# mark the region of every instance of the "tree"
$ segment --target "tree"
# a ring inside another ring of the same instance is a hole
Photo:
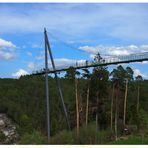
[[[123,90],[124,84],[123,86],[126,72],[122,66],[120,64],[116,69],[112,69],[114,70],[110,73],[110,76],[112,76],[111,81],[112,79],[113,87],[113,93],[116,93],[111,95],[113,96],[111,97],[114,97],[114,98],[112,98],[111,102],[111,124],[112,126],[113,106],[115,106],[115,121],[114,119],[115,123],[114,121],[115,127],[115,138],[117,141],[118,126],[117,128],[118,122],[119,113],[120,109],[119,111],[120,107],[122,109],[120,106],[121,103],[122,105],[122,100],[120,99],[119,94],[120,89]],[[114,101],[115,103],[115,105],[113,105],[113,103]],[[115,98],[115,101],[114,100]]]
[[[123,134],[123,120],[125,96],[125,92],[127,91],[127,96],[125,117],[126,121],[127,127],[132,134],[138,135],[147,133],[148,117],[147,118],[148,110],[147,106],[148,100],[148,90],[147,92],[148,84],[148,80],[143,80],[141,76],[136,77],[133,81],[132,69],[120,67],[113,70],[111,82],[108,78],[108,73],[107,68],[103,67],[97,67],[91,71],[83,70],[81,79],[79,73],[77,76],[76,73],[77,73],[73,67],[71,71],[68,71],[67,77],[65,78],[60,77],[62,88],[64,92],[65,103],[68,108],[70,115],[70,122],[72,126],[72,130],[71,134],[66,134],[65,139],[68,143],[69,139],[73,143],[77,144],[81,144],[84,137],[83,143],[88,142],[89,145],[93,140],[99,142],[106,137],[109,141],[111,137],[107,133],[107,136],[104,136],[104,132],[106,132],[108,127],[112,127],[114,131],[116,139]],[[44,86],[44,76],[24,76],[19,79],[0,79],[0,111],[6,114],[16,123],[18,132],[19,132],[21,143],[43,144],[47,143],[42,139],[47,138],[42,135],[46,135],[46,129],[45,125],[46,121],[45,112],[46,114],[45,101],[43,98],[45,97]],[[60,131],[66,131],[66,124],[58,96],[54,79],[53,77],[49,77],[49,89],[51,97],[50,102],[51,108],[51,134],[53,138],[57,135],[60,135]],[[76,136],[75,129],[78,121],[79,127],[79,140]],[[95,118],[96,116],[97,129],[99,126],[101,130],[105,128],[105,131],[97,132],[94,122]],[[85,130],[83,130],[83,125],[81,128],[81,123],[85,124],[85,120],[87,118],[89,124],[87,126],[84,126]],[[63,139],[58,136],[59,141],[64,143]],[[1,137],[0,141],[4,141],[2,139],[4,135],[0,135]],[[34,128],[39,133],[37,135],[34,131]],[[128,80],[127,89],[126,86],[126,80]],[[96,137],[101,134],[103,137]],[[111,98],[110,102],[107,98]],[[60,142],[56,141],[57,145]],[[77,105],[75,104],[77,99]],[[95,136],[92,138],[93,134]],[[83,121],[80,119],[84,119]],[[109,123],[109,119],[111,122]]]
[[[125,88],[125,92],[124,105],[124,109],[123,120],[123,124],[125,127],[126,119],[126,114],[127,102],[128,88],[128,83],[131,81],[133,81],[133,76],[134,72],[133,71],[130,67],[126,67],[125,80],[125,85],[126,83]]]
[[[116,89],[115,94],[115,139],[117,142],[118,138],[118,105],[119,91],[119,82],[115,80],[114,84],[115,82],[115,89],[116,87],[115,91]]]
[[[76,123],[77,131],[77,135],[79,135],[79,128],[80,124],[79,109],[79,102],[78,87],[78,77],[80,76],[80,72],[76,71],[74,67],[70,67],[66,72],[65,77],[66,78],[70,80],[72,82],[74,82],[75,86],[75,97],[76,111]]]
[[[124,109],[123,120],[123,124],[125,127],[126,115],[126,110],[127,100],[128,86],[128,79],[126,79],[126,85],[125,92],[124,105]]]
[[[140,91],[140,87],[141,83],[143,80],[142,76],[138,75],[135,79],[136,79],[137,85],[137,114],[139,111],[139,103]]]
[[[73,67],[71,67],[66,71],[65,78],[68,78],[66,79],[70,80],[70,82],[73,82],[75,86],[74,89],[75,87],[75,101],[76,115],[76,121],[77,135],[79,135],[80,120],[80,107],[79,102],[80,104],[79,100],[80,96],[78,86],[79,81],[80,73],[79,71],[75,71],[77,70]]]
[[[96,128],[97,130],[99,125],[100,129],[105,129],[106,123],[107,125],[106,121],[106,117],[105,112],[104,103],[102,98],[106,96],[108,93],[107,89],[108,85],[109,73],[107,69],[107,67],[103,66],[99,66],[95,68],[94,68],[92,73],[91,86],[93,90],[91,91],[94,91],[94,97],[96,101],[95,103],[96,105]],[[94,59],[94,62],[99,62],[103,59],[100,55],[100,53],[97,53]]]
[[[91,75],[88,69],[83,69],[83,74],[82,74],[84,79],[87,79],[88,83],[87,81],[87,90],[86,103],[86,127],[88,123],[88,117],[89,103],[89,94],[90,88],[89,90],[90,84],[89,85],[90,81]]]
[[[119,83],[121,89],[122,89],[124,85],[122,84],[124,84],[126,72],[124,68],[120,65],[115,69],[113,69],[113,70],[110,74],[111,77],[112,75],[112,81],[117,80]]]
[[[78,88],[78,78],[76,78],[80,76],[80,72],[76,71],[75,74],[75,89],[76,103],[76,118],[77,132],[77,136],[79,136],[79,130],[80,124],[80,120],[79,107],[79,101]]]
[[[125,71],[126,69],[125,79],[129,79],[127,80],[132,81],[134,80],[133,76],[134,72],[132,69],[133,68],[127,67],[126,67]]]
[[[91,101],[95,101],[93,103],[95,104],[96,108],[96,126],[100,125],[100,129],[104,129],[106,125],[105,110],[104,106],[103,97],[107,96],[108,91],[107,90],[108,85],[109,73],[107,70],[107,67],[103,67],[99,66],[99,67],[94,68],[92,73],[91,82],[90,90],[91,96],[94,99]]]
[[[76,71],[74,67],[69,67],[71,68],[68,68],[67,72],[66,70],[65,78],[70,79],[68,80],[74,81],[75,79]]]
[[[111,131],[113,128],[113,112],[114,98],[114,93],[115,85],[113,84],[112,94],[111,99],[111,109],[110,113],[111,111],[110,123]]]

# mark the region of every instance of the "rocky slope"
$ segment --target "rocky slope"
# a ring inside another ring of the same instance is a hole
[[[0,144],[15,144],[15,142],[16,142],[18,138],[18,134],[17,133],[15,124],[12,122],[10,118],[8,118],[6,114],[2,113],[0,113]]]

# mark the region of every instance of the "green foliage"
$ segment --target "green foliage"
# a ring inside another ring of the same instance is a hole
[[[29,116],[25,114],[22,114],[20,117],[20,127],[23,127],[21,128],[22,132],[32,132],[33,129],[32,122]]]
[[[96,127],[94,123],[92,124],[87,125],[89,126],[82,126],[80,129],[80,134],[78,138],[79,139],[76,139],[77,142],[75,143],[82,144],[97,144],[98,142],[98,135],[97,137],[98,133],[96,130]]]
[[[139,76],[135,77],[136,81],[141,82],[139,81],[143,81],[143,79],[141,75],[137,75]]]
[[[118,80],[120,83],[121,84],[122,84],[125,78],[126,72],[124,68],[120,65],[115,69],[113,69],[113,70],[110,74],[112,77],[113,82],[114,80]]]
[[[146,134],[147,133],[148,135],[148,114],[142,109],[141,108],[138,114],[134,106],[131,108],[131,114],[132,112],[131,119],[130,123],[132,124],[136,124],[139,131],[140,130],[144,130]]]
[[[57,134],[50,139],[50,144],[74,144],[74,142],[73,133],[70,131],[65,130]]]
[[[108,88],[109,73],[107,69],[107,67],[96,67],[95,69],[94,67],[92,74],[91,73],[90,86],[90,95],[89,95],[91,103],[94,105],[92,105],[95,109],[93,113],[92,113],[93,115],[91,120],[94,120],[96,117],[96,113],[98,117],[98,120],[96,124],[102,129],[105,129],[107,125],[106,115],[106,111],[105,100],[104,102],[103,98],[108,97]]]
[[[129,80],[130,81],[132,81],[134,79],[133,76],[134,72],[130,67],[126,67],[125,71],[126,70],[125,78]]]
[[[118,94],[118,124],[119,124],[119,119],[122,125],[123,121],[123,106],[125,90],[125,79],[129,79],[128,85],[127,108],[126,124],[135,126],[140,130],[136,132],[146,133],[148,123],[148,106],[147,108],[148,100],[148,95],[147,91],[148,85],[148,80],[143,80],[141,76],[138,76],[135,81],[133,78],[133,70],[129,67],[125,68],[121,66],[119,66],[111,72],[112,79],[109,79],[109,72],[106,67],[97,67],[90,71],[88,69],[84,69],[80,73],[73,68],[68,69],[66,74],[64,78],[60,78],[61,86],[63,93],[64,97],[64,101],[69,115],[72,132],[66,131],[67,126],[65,120],[62,106],[60,101],[59,96],[54,78],[49,77],[50,111],[51,123],[51,144],[104,144],[111,140],[112,134],[108,128],[110,128],[110,102],[114,82],[119,82],[115,86],[114,93]],[[34,132],[34,128],[37,131],[42,131],[42,133],[46,133],[47,129],[46,128],[46,108],[45,91],[44,76],[23,76],[19,79],[0,79],[0,112],[6,112],[10,118],[17,123],[21,139],[25,141],[24,143],[31,144],[31,140],[27,142],[27,139],[36,137],[40,140],[41,134]],[[76,76],[78,79],[78,92],[80,115],[80,134],[78,138],[76,135],[75,129],[76,127],[76,119],[75,86],[75,80]],[[89,87],[89,102],[88,123],[94,122],[97,114],[98,116],[98,121],[94,124],[88,124],[88,126],[81,126],[85,124],[86,108],[86,103],[87,91]],[[136,109],[137,99],[137,87],[139,87],[140,92],[139,99],[139,114]],[[113,98],[114,102],[113,107],[113,125],[114,127],[115,98]],[[102,60],[99,54],[95,60]],[[98,123],[99,131],[96,131],[96,125]],[[122,135],[122,128],[121,133]],[[36,143],[37,141],[33,142]]]
[[[72,67],[71,67],[66,71],[65,78],[66,78],[70,80],[74,81],[76,73],[76,70]]]
[[[32,133],[27,133],[22,136],[19,142],[19,144],[33,144],[31,145],[38,144],[47,144],[48,143],[45,137],[41,135],[42,134],[37,131],[33,131]]]
[[[121,140],[115,141],[109,144],[124,145],[122,144],[131,145],[140,145],[145,144],[143,145],[148,144],[148,137],[136,136],[130,136],[129,138],[125,140]]]
[[[77,143],[80,144],[105,144],[109,141],[110,141],[112,136],[112,132],[109,130],[102,130],[100,131],[96,130],[96,124],[94,123],[92,123],[87,126],[82,126],[80,129],[80,133]]]
[[[96,127],[95,123],[92,123],[87,126],[84,126],[80,127],[80,131],[79,136],[77,135],[76,130],[77,129],[75,129],[71,131],[67,131],[65,130],[57,134],[51,138],[50,143],[51,144],[104,144],[108,143],[111,139],[112,135],[113,136],[110,130],[102,131],[96,131]]]
[[[140,128],[145,130],[147,133],[148,135],[148,115],[142,108],[139,113],[139,114]]]

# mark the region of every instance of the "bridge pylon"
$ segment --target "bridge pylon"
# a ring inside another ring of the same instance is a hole
[[[47,124],[48,132],[48,141],[50,138],[50,108],[49,95],[48,80],[48,54],[47,54],[49,51],[49,55],[51,60],[52,67],[55,72],[54,72],[56,84],[59,94],[59,97],[61,101],[63,109],[67,124],[69,130],[70,128],[70,126],[68,114],[66,108],[63,97],[63,94],[61,88],[60,82],[57,74],[55,65],[54,60],[52,54],[51,47],[50,49],[50,44],[49,42],[47,32],[45,27],[44,29],[44,33],[45,49],[45,77],[46,95],[47,111],[47,122],[48,126]]]

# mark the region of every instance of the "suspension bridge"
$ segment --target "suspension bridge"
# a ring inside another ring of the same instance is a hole
[[[96,61],[87,61],[87,60],[84,62],[77,62],[74,64],[68,65],[57,67],[55,68],[57,69],[50,68],[48,69],[48,73],[52,73],[59,72],[67,71],[70,67],[73,67],[75,69],[80,69],[93,67],[102,66],[106,66],[116,64],[114,65],[119,64],[135,62],[139,62],[148,61],[148,52],[142,52],[144,53],[139,53],[131,54],[123,56],[112,56],[105,58],[101,58],[100,60]],[[35,71],[34,70],[33,75],[41,75],[45,74],[45,69],[41,69],[37,71]]]
[[[46,99],[47,117],[47,128],[48,140],[50,140],[50,133],[51,129],[50,122],[50,102],[49,97],[48,74],[52,73],[55,75],[55,79],[57,88],[59,94],[59,98],[61,101],[62,106],[65,117],[67,124],[69,130],[70,128],[70,126],[69,119],[66,107],[64,101],[63,94],[61,88],[60,81],[57,74],[58,72],[62,72],[67,70],[71,67],[73,67],[75,69],[80,69],[94,67],[100,66],[104,66],[116,64],[128,63],[133,62],[137,62],[148,61],[148,52],[132,54],[124,56],[112,56],[104,58],[102,58],[98,53],[97,58],[97,60],[91,61],[77,62],[75,64],[62,66],[63,67],[56,67],[54,61],[51,50],[46,29],[44,29],[44,33],[45,49],[45,68],[34,72],[33,71],[32,75],[45,75],[45,84],[46,90],[45,88],[46,95]],[[50,57],[52,68],[48,68],[48,52]]]

